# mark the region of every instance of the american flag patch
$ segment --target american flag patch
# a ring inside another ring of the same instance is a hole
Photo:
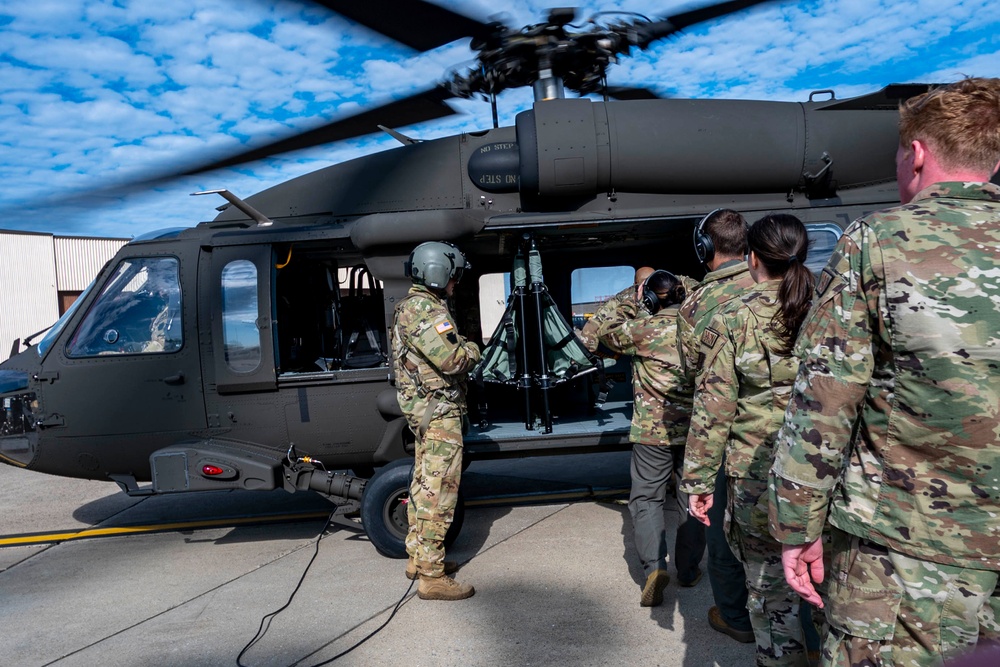
[[[435,327],[437,333],[442,335],[449,331],[453,330],[453,325],[448,321],[443,321]]]

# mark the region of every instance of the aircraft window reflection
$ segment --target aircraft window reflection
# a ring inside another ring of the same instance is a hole
[[[181,296],[178,259],[170,257],[126,259],[121,262],[90,309],[67,346],[67,356],[74,357],[132,354],[170,353],[179,350],[182,344]]]
[[[572,324],[575,329],[581,329],[586,321],[595,314],[604,302],[634,282],[635,268],[627,266],[615,266],[613,267],[588,267],[574,270],[571,275]]]
[[[228,263],[223,269],[221,275],[222,289],[222,316],[224,353],[226,362],[230,369],[236,372],[248,372],[256,370],[260,366],[262,358],[260,333],[257,324],[259,310],[256,266],[248,260],[239,260]]]
[[[815,276],[820,274],[827,264],[842,233],[841,227],[832,223],[822,223],[820,224],[805,224],[810,244],[806,264]]]

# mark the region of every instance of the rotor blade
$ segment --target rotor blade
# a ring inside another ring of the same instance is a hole
[[[445,101],[455,96],[441,87],[435,88],[367,110],[231,156],[210,161],[176,171],[148,174],[132,180],[78,192],[56,195],[35,201],[18,204],[9,210],[0,210],[0,214],[13,215],[26,211],[64,206],[77,208],[102,206],[126,196],[149,190],[180,178],[200,174],[221,168],[234,166],[296,150],[379,132],[379,124],[400,127],[457,114]]]
[[[653,90],[646,88],[622,86],[607,86],[606,91],[608,96],[618,100],[632,100],[655,99],[661,99],[661,96],[657,95]]]
[[[424,0],[314,0],[318,3],[347,18],[421,52],[467,37],[484,39],[493,33],[494,27]]]
[[[395,128],[437,119],[458,113],[444,102],[448,99],[453,98],[453,94],[441,87],[436,87],[412,96],[385,104],[320,126],[246,151],[231,157],[221,159],[180,172],[177,176],[187,176],[241,164],[296,150],[312,147],[374,133],[379,130],[379,124]]]
[[[635,27],[639,36],[638,45],[643,48],[653,41],[663,38],[696,24],[731,14],[772,0],[729,0],[671,16],[645,24],[640,24]]]

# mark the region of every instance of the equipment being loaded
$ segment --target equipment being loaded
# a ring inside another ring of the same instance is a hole
[[[558,308],[545,285],[540,253],[532,236],[526,233],[515,257],[511,274],[511,288],[501,320],[483,351],[481,361],[469,374],[481,389],[485,383],[513,386],[523,393],[525,427],[530,430],[534,428],[536,417],[541,420],[545,433],[552,433],[552,414],[549,402],[549,389],[564,382],[595,374],[599,388],[595,406],[603,405],[610,385],[604,373],[605,361],[588,350]],[[488,423],[486,402],[482,399],[479,406],[480,423],[483,427]],[[539,407],[537,416],[532,406],[537,403]]]

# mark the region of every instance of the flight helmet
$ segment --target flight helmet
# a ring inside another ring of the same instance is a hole
[[[429,288],[443,290],[451,279],[460,280],[464,270],[471,267],[464,255],[455,245],[447,242],[426,242],[417,246],[411,253],[408,260],[404,264],[404,269],[407,276],[411,278],[414,284],[424,285]]]

